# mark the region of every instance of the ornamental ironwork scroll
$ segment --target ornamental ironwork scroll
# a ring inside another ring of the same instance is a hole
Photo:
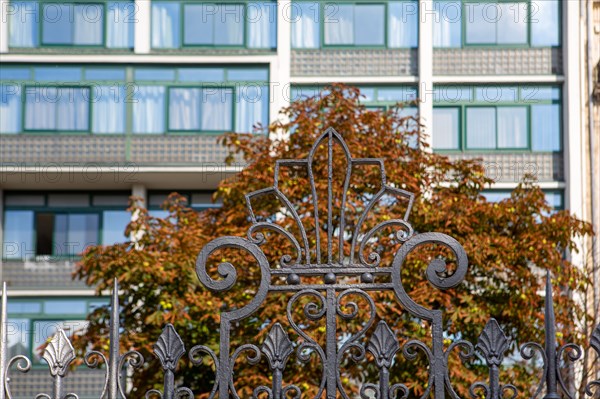
[[[154,354],[160,361],[164,377],[162,390],[137,388],[148,399],[192,398],[199,394],[209,398],[240,398],[235,382],[236,361],[244,359],[251,365],[266,364],[269,369],[269,384],[252,387],[252,398],[282,399],[287,398],[350,398],[342,382],[343,360],[348,358],[355,362],[371,361],[378,380],[357,382],[356,397],[363,399],[407,399],[412,392],[404,382],[392,383],[392,366],[398,362],[412,362],[421,354],[428,362],[428,375],[422,398],[459,398],[452,386],[449,370],[449,355],[456,351],[462,360],[480,358],[487,367],[487,378],[470,385],[470,397],[491,399],[514,398],[519,394],[538,398],[544,391],[544,399],[574,398],[562,377],[566,361],[578,361],[583,350],[573,343],[557,347],[550,274],[546,277],[545,329],[546,337],[544,345],[529,342],[521,346],[519,353],[523,359],[531,360],[537,353],[542,360],[543,377],[530,392],[520,393],[500,373],[510,345],[509,339],[496,320],[490,319],[476,343],[458,339],[445,343],[441,310],[427,308],[411,299],[403,284],[402,269],[408,256],[423,245],[434,244],[445,247],[454,259],[455,266],[451,269],[444,258],[435,258],[425,268],[425,277],[434,288],[443,290],[455,287],[464,279],[468,266],[467,255],[456,239],[440,233],[416,233],[408,221],[414,198],[412,194],[387,182],[383,159],[353,158],[343,138],[333,129],[327,129],[315,142],[306,159],[275,161],[273,186],[247,194],[246,199],[251,224],[246,237],[220,237],[206,244],[197,257],[196,272],[201,283],[213,292],[228,292],[238,281],[238,268],[233,263],[219,262],[215,276],[210,271],[211,257],[221,250],[233,249],[247,254],[256,264],[261,277],[251,299],[241,306],[221,309],[218,352],[197,342],[185,344],[173,326],[168,323],[154,345]],[[103,364],[105,376],[100,398],[126,398],[123,370],[128,366],[133,369],[144,366],[144,357],[134,349],[120,354],[118,285],[115,278],[111,303],[110,344],[107,354],[94,350],[85,355],[84,362],[91,369]],[[431,339],[428,343],[414,339],[401,343],[391,320],[379,319],[373,293],[382,291],[392,293],[398,305],[414,319],[429,323]],[[36,398],[58,399],[77,398],[77,393],[64,393],[63,380],[76,356],[65,332],[60,329],[48,344],[43,355],[54,383],[53,394],[41,393]],[[237,344],[231,337],[238,323],[250,317],[264,305],[270,292],[285,296],[287,303],[285,315],[272,315],[267,333],[257,342]],[[9,375],[12,367],[25,374],[31,369],[31,361],[25,356],[8,357],[6,305],[7,289],[3,286],[0,360],[0,399],[12,398]],[[378,171],[379,187],[355,213],[356,221],[347,223],[351,174],[360,167],[375,167]],[[193,365],[199,365],[208,357],[214,367],[214,384],[209,392],[195,392],[179,384],[176,377],[179,363],[186,356]],[[293,202],[280,187],[283,168],[301,169],[306,173],[311,197],[303,199],[311,209],[300,216]],[[313,394],[309,396],[302,387],[285,380],[285,372],[292,358],[301,364],[317,358],[323,372]],[[407,204],[401,216],[368,225],[367,220],[378,202],[387,195],[399,198]],[[257,216],[253,204],[255,199],[267,195],[279,200],[281,215],[291,218],[294,229],[282,227],[277,218],[265,219]],[[400,246],[387,265],[377,251],[366,254],[373,237],[390,228],[394,229],[391,237]],[[272,234],[285,238],[295,253],[282,255],[277,262],[271,261],[264,251]],[[319,343],[305,331],[305,324],[316,321],[324,322],[324,341]],[[357,318],[360,312],[364,317],[356,330],[340,339],[343,323]],[[600,398],[600,380],[591,380],[585,388],[584,397]],[[600,356],[600,324],[593,331],[589,345]],[[325,171],[326,192],[323,196],[317,188],[315,170]],[[334,176],[342,174],[342,179],[340,200],[334,200]],[[326,151],[325,164],[316,165],[323,160],[315,155],[322,150]],[[344,157],[342,170],[334,161],[334,156]],[[296,320],[299,303],[305,320]],[[302,219],[311,218],[313,228],[308,228]],[[362,313],[354,297],[364,302]]]

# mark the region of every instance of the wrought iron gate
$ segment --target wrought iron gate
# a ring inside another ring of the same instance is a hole
[[[350,350],[355,351],[354,359],[364,360],[369,351],[379,371],[379,381],[362,383],[359,392],[361,398],[392,399],[409,397],[409,388],[401,383],[390,384],[390,367],[402,354],[408,362],[421,350],[429,362],[429,378],[423,398],[458,398],[449,378],[449,354],[456,348],[464,360],[480,352],[489,370],[489,379],[471,385],[471,396],[477,397],[478,390],[487,398],[515,397],[518,393],[514,386],[500,381],[499,370],[509,346],[508,338],[494,318],[488,322],[475,345],[465,340],[456,340],[448,345],[444,341],[441,310],[425,308],[410,297],[403,286],[401,269],[407,256],[417,247],[429,243],[439,244],[452,251],[456,259],[456,269],[450,273],[443,259],[434,259],[426,268],[426,278],[433,287],[443,290],[454,287],[462,282],[468,267],[467,255],[456,239],[440,233],[416,233],[407,220],[414,200],[412,194],[387,183],[383,161],[379,159],[354,159],[341,136],[331,127],[316,141],[306,159],[276,161],[274,186],[248,194],[246,198],[252,224],[247,237],[221,237],[208,243],[197,257],[196,272],[201,283],[214,292],[225,292],[233,287],[238,277],[236,269],[231,263],[221,263],[218,268],[219,279],[212,279],[207,269],[208,257],[224,248],[235,248],[250,254],[260,268],[260,283],[252,299],[244,307],[222,311],[220,319],[220,344],[218,354],[205,345],[195,345],[187,353],[192,363],[197,364],[207,355],[215,366],[215,382],[207,398],[239,398],[234,382],[235,361],[244,353],[251,364],[257,364],[264,355],[272,374],[272,385],[256,387],[252,396],[275,399],[307,397],[298,386],[284,383],[283,373],[291,356],[295,353],[298,361],[307,362],[311,351],[321,362],[323,373],[316,398],[349,398],[340,381],[341,358]],[[521,346],[520,355],[529,360],[537,353],[543,358],[543,379],[535,391],[534,397],[545,389],[545,399],[573,397],[565,385],[561,371],[562,358],[574,361],[581,357],[582,349],[571,343],[557,348],[551,281],[548,273],[546,285],[545,322],[545,346],[531,342]],[[119,354],[119,309],[118,286],[115,279],[111,303],[110,348],[107,354],[96,351],[86,353],[84,361],[90,368],[104,362],[106,373],[101,398],[115,399],[126,396],[122,372],[125,364],[137,369],[145,363],[142,355],[134,350]],[[280,323],[274,323],[260,346],[255,342],[232,348],[230,337],[235,323],[249,317],[263,305],[268,293],[290,293],[285,319],[299,339],[294,343]],[[349,254],[343,251],[346,194],[352,169],[362,165],[374,166],[380,170],[381,187],[364,208],[352,235]],[[375,302],[369,292],[392,291],[399,305],[414,317],[428,322],[431,327],[431,345],[413,339],[401,346],[394,332],[384,319],[376,324]],[[167,324],[154,347],[154,352],[160,361],[164,372],[163,391],[151,390],[145,395],[169,399],[202,394],[175,384],[177,363],[186,353],[184,344],[172,325]],[[320,237],[320,228],[313,229],[315,236],[310,238],[292,203],[279,188],[279,172],[282,167],[304,168],[307,172],[312,192],[314,226],[323,226],[327,236]],[[64,331],[59,330],[43,353],[54,383],[53,393],[40,395],[36,398],[57,399],[77,398],[76,393],[64,393],[63,379],[77,356]],[[0,399],[11,398],[9,371],[15,364],[18,371],[27,372],[31,367],[31,361],[23,355],[7,359],[6,302],[6,286],[4,286],[2,304],[2,347],[0,351]],[[295,220],[298,234],[294,235],[273,221],[260,221],[254,213],[251,199],[266,194],[273,195],[281,201],[283,211]],[[389,194],[405,198],[409,206],[402,218],[385,220],[361,235],[361,227],[376,201]],[[342,301],[350,295],[359,296],[368,303],[369,317],[361,329],[340,343],[338,323],[356,314],[356,304],[350,304],[351,314],[341,311]],[[402,244],[390,265],[382,265],[376,251],[365,257],[366,244],[376,233],[391,226],[397,228],[395,239]],[[315,153],[320,146],[325,146],[329,154],[327,166],[327,215],[319,215],[313,168]],[[284,235],[295,250],[295,256],[284,255],[276,267],[270,263],[261,248],[267,241],[261,229]],[[341,209],[334,209],[332,198],[333,146],[340,147],[347,159]],[[317,343],[292,316],[292,306],[302,299],[310,301],[304,306],[304,316],[309,320],[324,320],[326,340],[324,344]],[[600,356],[600,326],[596,326],[589,344]],[[600,380],[588,383],[586,396],[600,398]],[[333,212],[341,212],[340,226],[333,226]],[[321,240],[327,241],[326,253],[321,253]],[[284,283],[275,284],[275,279]]]

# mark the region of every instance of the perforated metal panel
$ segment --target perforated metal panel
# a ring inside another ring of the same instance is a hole
[[[32,369],[28,374],[12,379],[10,383],[12,392],[14,399],[30,399],[36,397],[37,394],[45,392],[52,392],[53,379],[49,376],[46,364],[44,362],[44,366],[39,369]],[[89,370],[84,366],[77,369],[77,378],[66,378],[64,382],[65,388],[67,392],[77,392],[79,399],[86,399],[99,398],[104,381],[104,370]]]
[[[417,49],[328,49],[326,50],[292,50],[291,55],[291,76],[401,76],[417,74]]]
[[[62,289],[66,288],[73,289],[89,289],[82,280],[73,280],[71,276],[75,269],[74,262],[64,261],[35,262],[33,261],[24,262],[20,261],[2,261],[1,279],[6,282],[8,286],[14,289],[34,289],[38,288],[49,289]]]
[[[527,174],[533,174],[540,182],[561,181],[565,181],[563,153],[495,153],[477,154],[469,153],[467,154],[453,154],[448,156],[452,159],[471,159],[482,158],[482,160],[486,175],[498,182],[511,182],[518,183]]]
[[[433,56],[433,75],[538,75],[563,74],[562,50],[557,48],[466,48],[464,49],[434,49]]]

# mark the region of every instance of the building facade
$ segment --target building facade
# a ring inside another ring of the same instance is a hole
[[[104,303],[83,282],[70,279],[77,255],[89,244],[110,244],[125,239],[123,232],[128,221],[127,202],[130,195],[139,196],[159,216],[161,203],[170,191],[184,193],[193,207],[211,206],[210,195],[220,181],[243,168],[243,159],[226,166],[227,150],[217,143],[217,136],[227,131],[265,133],[252,127],[278,119],[280,109],[301,96],[312,95],[330,82],[344,82],[361,87],[367,107],[380,108],[419,98],[418,107],[405,109],[418,114],[434,150],[456,158],[482,158],[486,172],[496,182],[487,195],[490,200],[503,199],[527,173],[535,176],[551,204],[599,226],[598,185],[599,78],[600,8],[599,1],[513,0],[290,1],[110,0],[0,0],[0,240],[3,244],[0,279],[8,282],[11,296],[8,312],[15,330],[10,352],[29,354],[42,367],[35,349],[61,325],[74,331],[82,327],[87,312]],[[581,242],[583,250],[572,259],[598,276],[598,245]],[[12,388],[27,397],[45,390],[41,373],[38,382]],[[73,390],[93,397],[98,385],[92,372],[87,385]],[[598,287],[592,298],[598,304]]]

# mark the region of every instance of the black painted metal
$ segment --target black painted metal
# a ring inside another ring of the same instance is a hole
[[[431,243],[439,244],[454,252],[457,267],[449,274],[444,260],[436,259],[426,267],[425,277],[437,289],[449,289],[461,283],[468,269],[467,255],[456,239],[440,233],[415,233],[408,220],[413,201],[412,194],[388,184],[382,159],[354,159],[342,137],[334,129],[328,129],[315,143],[306,159],[276,161],[274,186],[248,194],[246,198],[252,224],[246,237],[222,237],[209,242],[197,256],[196,271],[200,282],[211,291],[224,292],[234,287],[238,277],[235,265],[222,262],[218,268],[219,279],[212,278],[207,271],[209,256],[224,248],[235,248],[252,255],[262,273],[255,295],[245,306],[221,312],[219,353],[202,344],[189,349],[188,356],[192,364],[200,364],[204,355],[211,359],[215,368],[215,382],[210,392],[205,392],[209,398],[239,398],[234,381],[235,363],[243,355],[251,365],[258,364],[264,356],[271,371],[271,385],[255,387],[252,395],[274,399],[306,397],[299,386],[284,383],[284,371],[292,355],[300,362],[307,363],[314,354],[322,365],[323,373],[316,398],[350,398],[342,385],[340,368],[345,355],[356,361],[365,361],[367,352],[372,355],[379,374],[378,382],[363,382],[359,390],[360,399],[408,398],[410,390],[402,383],[390,384],[390,367],[394,362],[415,360],[421,352],[429,361],[429,380],[423,397],[458,399],[449,378],[449,356],[456,348],[463,361],[481,354],[489,370],[488,381],[475,382],[469,391],[474,399],[481,392],[486,399],[515,398],[519,392],[512,384],[501,383],[500,368],[509,347],[509,340],[496,320],[491,319],[484,328],[476,345],[464,340],[457,340],[444,347],[442,311],[419,306],[405,291],[400,271],[407,256],[420,245]],[[327,214],[325,218],[327,237],[320,237],[319,228],[315,229],[314,249],[310,249],[308,233],[293,205],[279,188],[280,167],[300,167],[307,171],[312,194],[314,226],[322,225],[313,167],[316,151],[323,146],[327,147]],[[551,281],[549,272],[546,285],[545,324],[546,338],[544,347],[536,343],[526,343],[519,349],[523,359],[532,359],[537,352],[543,360],[544,379],[535,390],[533,399],[545,392],[544,399],[573,398],[562,378],[563,360],[577,361],[581,356],[582,349],[573,343],[557,348]],[[136,368],[144,365],[144,358],[136,351],[119,354],[119,320],[118,285],[115,279],[111,304],[110,345],[108,357],[97,351],[88,352],[83,361],[90,367],[97,367],[101,360],[106,366],[106,376],[101,398],[118,399],[126,394],[121,376],[125,363]],[[270,292],[290,293],[285,319],[299,339],[294,342],[280,323],[274,323],[260,346],[253,342],[232,348],[231,333],[237,322],[249,317],[261,307]],[[375,304],[370,291],[393,291],[400,306],[414,317],[429,322],[431,326],[431,345],[412,339],[401,346],[394,332],[384,319],[372,328],[377,317]],[[350,253],[344,253],[344,234],[338,232],[344,232],[346,198],[352,169],[363,165],[374,165],[380,169],[381,188],[364,208],[351,236]],[[185,345],[172,325],[167,324],[153,349],[164,371],[164,389],[147,391],[146,398],[170,399],[195,396],[189,388],[176,386],[177,363],[186,353]],[[52,399],[78,398],[74,393],[63,394],[63,379],[76,355],[64,331],[59,331],[44,353],[54,384],[54,395],[40,394],[37,398]],[[273,222],[258,222],[252,207],[252,198],[267,194],[277,197],[298,228],[298,237]],[[408,204],[404,217],[381,222],[362,235],[361,229],[373,206],[381,197],[390,194],[405,198]],[[28,372],[31,362],[21,355],[8,360],[6,350],[6,287],[3,288],[2,347],[0,351],[1,399],[12,398],[7,370],[16,362],[19,371]],[[374,252],[365,257],[366,244],[376,233],[387,227],[399,228],[394,237],[402,244],[390,265],[381,265],[380,255]],[[263,229],[283,235],[296,251],[296,256],[284,255],[277,266],[270,264],[262,249],[267,240]],[[333,146],[341,148],[347,160],[341,208],[333,210]],[[293,319],[293,309],[301,300],[305,301],[303,314],[308,321],[324,320],[326,339],[323,347],[304,331],[304,324]],[[352,297],[360,297],[368,306],[368,316],[361,329],[339,343],[339,324],[358,317],[358,306]],[[591,381],[586,388],[586,396],[600,397],[600,381]],[[592,333],[590,345],[600,356],[600,325]],[[340,212],[340,226],[333,225],[334,211]],[[327,254],[321,254],[321,239],[327,239]],[[286,284],[275,284],[283,276]],[[335,244],[340,252],[335,256]],[[322,283],[315,283],[316,276]]]

